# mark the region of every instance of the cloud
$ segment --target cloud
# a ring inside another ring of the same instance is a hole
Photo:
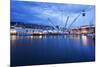
[[[11,3],[11,17],[12,21],[21,21],[25,22],[24,21],[28,23],[28,22],[42,24],[46,24],[46,25],[50,24],[48,18],[56,25],[64,26],[65,23],[68,16],[69,16],[68,25],[70,25],[77,15],[81,12],[83,12],[81,11],[88,8],[90,9],[86,10],[86,14],[88,14],[84,17],[80,16],[74,24],[76,26],[81,25],[85,25],[89,23],[92,17],[93,20],[92,21],[96,20],[94,19],[95,17],[95,9],[93,8],[95,8],[92,4],[91,6],[89,5],[82,5],[66,4],[59,4],[49,3],[33,2],[28,2],[20,1],[22,2],[16,1],[15,1]]]

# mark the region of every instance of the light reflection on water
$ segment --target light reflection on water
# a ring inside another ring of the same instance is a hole
[[[15,35],[11,35],[11,40],[14,41],[15,41],[17,36]]]
[[[46,38],[46,36],[39,35],[37,36],[21,36],[11,35],[11,40],[13,41],[14,40],[26,38],[29,39],[37,39]]]
[[[83,35],[82,38],[83,45],[86,45],[84,46],[89,45],[87,44],[88,42],[87,36]]]
[[[62,35],[64,36],[60,35],[61,36],[57,35],[44,35],[30,36],[21,36],[11,35],[11,43],[13,44],[17,42],[15,41],[23,40],[24,43],[24,40],[32,40],[30,41],[38,40],[42,40],[40,41],[44,40],[48,42],[47,40],[50,39],[54,40],[52,39],[56,40],[54,39],[62,41],[63,43],[62,39],[63,40],[67,40],[65,41],[71,40],[72,40],[72,42],[76,41],[77,42],[75,43],[80,42],[81,45],[88,46],[89,45],[89,41],[92,43],[90,44],[95,44],[92,42],[95,42],[91,40],[93,40],[92,37],[88,38],[87,36],[83,35]],[[62,40],[60,40],[61,38]],[[69,42],[70,42],[71,41],[69,41]]]
[[[41,64],[58,63],[72,62],[89,61],[94,61],[95,59],[95,49],[94,45],[93,40],[90,36],[88,39],[88,37],[84,35],[80,36],[82,35],[46,35],[30,36],[17,36],[13,35],[12,37],[11,35],[11,57],[12,55],[11,60],[11,65],[30,65]]]

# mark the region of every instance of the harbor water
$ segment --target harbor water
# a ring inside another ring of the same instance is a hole
[[[34,65],[49,64],[64,63],[81,62],[95,61],[95,46],[94,39],[91,37],[90,37],[83,35],[34,35],[36,36],[28,35],[11,35],[11,47],[10,45],[11,49],[11,66],[17,66]]]

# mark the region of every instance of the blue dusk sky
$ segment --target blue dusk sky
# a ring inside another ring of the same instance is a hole
[[[74,22],[72,26],[74,27],[78,26],[89,25],[91,22],[91,24],[95,24],[95,6],[93,5],[87,5],[71,4],[56,3],[52,3],[36,2],[20,1],[11,1],[11,17],[10,15],[11,21],[18,22],[20,22],[31,23],[36,24],[51,25],[52,22],[54,25],[58,25],[62,27],[65,25],[68,15],[69,17],[67,24],[68,24],[67,27],[71,24],[74,19],[80,14],[80,15],[76,21]],[[82,16],[82,11],[85,11],[85,16]],[[48,19],[49,17],[49,21]]]

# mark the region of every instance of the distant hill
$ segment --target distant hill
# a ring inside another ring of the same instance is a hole
[[[11,21],[10,26],[20,27],[24,28],[28,28],[39,29],[55,29],[51,26],[44,25],[34,24],[22,22],[12,22]]]

